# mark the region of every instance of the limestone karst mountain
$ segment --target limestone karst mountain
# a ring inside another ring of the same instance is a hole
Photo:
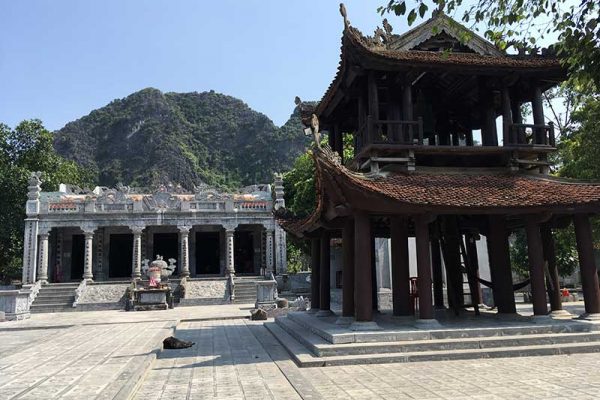
[[[189,188],[200,182],[227,187],[233,187],[255,183],[271,181],[273,172],[285,170],[306,147],[308,138],[303,137],[299,115],[295,111],[285,125],[278,127],[265,115],[253,110],[241,100],[215,92],[165,93],[153,88],[147,88],[132,94],[125,98],[115,100],[55,132],[55,147],[61,155],[93,170],[98,175],[98,184],[110,186],[120,183],[137,186],[150,186],[169,181],[179,183]]]

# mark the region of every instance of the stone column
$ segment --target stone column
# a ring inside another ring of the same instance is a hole
[[[266,249],[267,253],[266,258],[266,275],[268,276],[274,272],[274,230],[268,229],[266,233]]]
[[[355,285],[354,289],[355,299],[355,321],[350,325],[350,329],[355,330],[377,329],[377,324],[373,321],[372,276],[372,245],[371,226],[369,216],[366,212],[358,211],[354,215],[354,234],[355,238],[354,251]]]
[[[335,323],[342,324],[347,323],[353,320],[355,306],[354,303],[354,221],[351,219],[347,219],[344,226],[342,234],[343,257],[342,288],[342,317]]]
[[[408,236],[408,220],[398,217],[390,217],[391,246],[392,270],[392,287],[393,309],[393,315],[398,316],[403,316],[412,315],[413,311],[411,304],[409,280],[410,276],[409,267]]]
[[[130,228],[133,233],[133,241],[132,264],[132,279],[141,279],[141,251],[142,243],[141,245],[142,237],[142,232],[144,227],[135,226]]]
[[[22,280],[23,284],[33,284],[36,280],[37,259],[38,235],[38,227],[39,223],[37,218],[26,218],[25,221],[23,255],[23,259]]]
[[[189,233],[192,227],[186,226],[178,226],[181,258],[181,270],[180,277],[190,277],[189,258]]]
[[[585,313],[583,317],[591,319],[600,319],[600,293],[597,267],[595,263],[592,234],[588,215],[576,214],[573,218],[574,222],[581,275],[585,307]]]
[[[320,240],[317,238],[313,238],[311,241],[311,307],[310,312],[317,312],[320,307]]]
[[[415,224],[415,230],[418,276],[417,285],[419,300],[419,320],[430,320],[434,318],[432,295],[431,261],[430,258],[430,246],[429,229],[427,216],[418,216],[414,218]]]
[[[534,316],[546,316],[548,313],[546,300],[546,296],[544,272],[544,263],[543,250],[540,229],[536,221],[530,218],[526,222],[526,228],[528,249],[528,253],[530,276],[530,282],[533,300],[533,306]]]
[[[487,240],[491,278],[493,285],[493,294],[494,302],[499,314],[512,314],[516,313],[516,307],[514,297],[508,238],[505,218],[502,216],[494,215],[489,217],[488,222],[489,230]]]
[[[39,258],[38,275],[37,280],[43,283],[47,283],[48,279],[48,267],[49,245],[49,232],[45,231],[39,233]]]
[[[84,230],[85,243],[84,250],[84,265],[83,280],[93,281],[93,274],[92,270],[93,264],[93,240],[94,234],[93,230]]]
[[[332,314],[330,308],[330,284],[331,280],[330,275],[330,241],[331,237],[329,231],[323,231],[320,240],[320,261],[321,265],[320,272],[320,310],[316,315],[320,317],[328,316]]]
[[[287,242],[286,232],[279,226],[277,224],[274,232],[275,250],[275,270],[277,274],[285,274],[287,271],[287,257],[286,240]]]
[[[226,275],[231,275],[235,276],[234,253],[234,237],[235,229],[231,228],[227,228],[225,234],[226,232]]]

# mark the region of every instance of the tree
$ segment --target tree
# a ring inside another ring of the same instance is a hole
[[[468,4],[463,0],[391,0],[386,4],[378,9],[380,13],[392,12],[398,15],[407,15],[408,24],[412,25],[418,17],[423,18],[430,8],[436,7],[451,15],[455,15],[470,26],[474,30],[480,30],[478,24],[482,23],[488,26],[483,35],[502,49],[516,49],[535,50],[539,39],[550,36],[556,36],[558,41],[554,47],[573,79],[584,86],[593,83],[600,88],[600,3],[596,0],[582,0],[575,2],[564,0],[478,0]]]
[[[68,161],[57,155],[52,145],[53,137],[51,133],[45,129],[40,120],[28,120],[20,123],[14,130],[5,125],[0,123],[0,191],[2,195],[0,199],[0,241],[0,281],[4,282],[20,277],[22,264],[24,207],[27,199],[27,184],[30,173],[34,171],[42,171],[43,190],[56,190],[60,182],[70,183],[82,185],[93,181],[94,177],[71,161]]]

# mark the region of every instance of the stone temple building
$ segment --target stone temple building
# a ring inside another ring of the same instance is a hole
[[[261,276],[286,272],[286,235],[273,218],[273,210],[284,205],[282,179],[278,174],[274,184],[261,184],[245,187],[234,193],[223,193],[205,185],[196,187],[194,191],[187,191],[178,186],[164,185],[153,191],[145,191],[123,186],[115,188],[97,187],[92,191],[61,184],[57,192],[41,192],[41,176],[37,173],[30,178],[26,211],[22,284],[38,286],[35,290],[45,290],[46,284],[74,282],[74,288],[84,281],[88,293],[94,286],[101,303],[111,303],[110,308],[120,307],[119,302],[130,280],[140,278],[143,264],[161,255],[165,260],[174,259],[176,283],[183,277],[188,286],[202,285],[202,281],[210,282],[211,300],[228,299],[226,277]],[[101,292],[108,287],[113,293],[110,299],[105,299]],[[58,309],[60,304],[48,302],[44,309]],[[194,287],[186,287],[187,294],[194,293]],[[75,294],[85,300],[85,292]]]
[[[101,281],[110,279],[139,278],[143,259],[153,260],[158,255],[177,260],[175,274],[179,276],[223,276],[227,274],[259,275],[261,271],[285,271],[285,235],[275,222],[272,213],[274,203],[270,184],[248,186],[233,194],[219,192],[206,186],[197,187],[194,192],[187,192],[180,187],[162,186],[152,193],[145,193],[123,186],[113,189],[98,186],[90,193],[61,184],[58,192],[41,192],[38,177],[33,175],[29,189],[25,237],[25,256],[23,266],[23,283],[31,283],[37,280],[48,282],[66,282],[84,279]],[[275,203],[284,201],[280,178],[276,184]]]

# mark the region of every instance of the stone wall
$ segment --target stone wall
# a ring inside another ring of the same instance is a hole
[[[179,303],[180,306],[202,305],[213,304],[225,304],[229,303],[229,297],[230,297],[226,278],[204,279],[187,279],[185,297]]]
[[[130,284],[122,283],[117,284],[103,283],[88,283],[80,298],[76,308],[83,311],[91,310],[114,309],[125,309],[125,293]]]

